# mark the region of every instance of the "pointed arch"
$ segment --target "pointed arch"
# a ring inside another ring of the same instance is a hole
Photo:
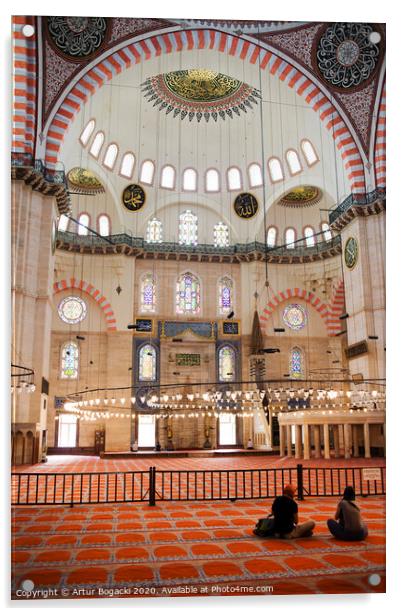
[[[374,163],[376,182],[376,188],[385,188],[386,184],[386,104],[386,93],[385,84],[384,82],[378,113],[378,117],[376,129],[374,152]]]
[[[206,49],[219,51],[259,65],[261,69],[278,76],[281,81],[296,91],[313,110],[319,114],[320,119],[331,134],[342,156],[353,193],[366,193],[364,163],[356,142],[347,125],[322,86],[316,85],[307,74],[279,55],[265,43],[243,39],[240,36],[206,28],[183,30],[181,25],[177,31],[150,36],[139,41],[132,41],[120,49],[111,49],[109,55],[98,62],[91,64],[87,71],[75,80],[54,114],[47,131],[45,160],[48,167],[52,168],[57,164],[59,151],[66,131],[75,116],[93,93],[125,69],[148,59],[169,53],[195,49]]]
[[[93,285],[83,280],[78,280],[74,278],[64,279],[54,283],[53,288],[54,294],[69,289],[77,289],[86,293],[94,299],[104,313],[107,325],[107,331],[116,331],[116,320],[114,312],[110,303],[100,290],[99,290]]]

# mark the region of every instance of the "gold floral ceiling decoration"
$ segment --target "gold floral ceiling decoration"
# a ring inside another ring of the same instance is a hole
[[[287,193],[280,199],[279,204],[280,205],[291,207],[299,207],[312,206],[316,204],[321,200],[322,196],[322,192],[319,188],[312,186],[303,185],[292,189],[292,190]]]
[[[94,174],[94,173],[86,169],[79,167],[74,167],[69,171],[67,175],[69,187],[73,190],[73,192],[84,194],[90,193],[91,194],[104,193],[105,191],[104,187]]]
[[[145,98],[167,114],[173,112],[173,117],[179,116],[182,121],[186,118],[191,122],[195,117],[198,122],[203,118],[208,122],[211,117],[216,123],[219,117],[224,120],[227,116],[232,119],[235,113],[239,117],[242,112],[246,113],[256,105],[261,97],[260,91],[245,83],[229,76],[207,69],[188,69],[161,74],[148,78],[142,85],[142,90]]]

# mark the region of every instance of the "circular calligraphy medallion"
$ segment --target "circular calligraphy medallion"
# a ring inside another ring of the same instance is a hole
[[[357,262],[358,258],[358,242],[354,237],[350,237],[347,241],[345,245],[344,253],[344,257],[346,266],[350,269],[354,268]]]
[[[305,309],[299,304],[288,304],[285,308],[283,312],[283,320],[286,325],[291,329],[297,331],[303,328],[307,321],[307,314]]]
[[[76,296],[68,296],[61,301],[58,307],[58,313],[61,319],[65,322],[69,324],[75,324],[81,322],[86,317],[87,311],[87,307],[84,301],[80,298]]]
[[[122,201],[124,206],[130,211],[135,212],[140,210],[144,206],[146,198],[145,192],[141,186],[137,184],[130,184],[124,189],[122,196]]]
[[[72,59],[80,60],[89,57],[100,49],[105,39],[107,28],[107,19],[100,17],[66,17],[47,17],[47,24],[49,35],[52,42],[60,52]]]
[[[236,198],[234,202],[234,209],[236,213],[240,218],[245,219],[249,219],[253,217],[257,213],[258,209],[258,202],[256,198],[250,193],[240,193]]]

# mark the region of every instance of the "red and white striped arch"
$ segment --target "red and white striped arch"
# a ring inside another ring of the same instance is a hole
[[[54,294],[69,289],[77,289],[90,295],[96,302],[104,313],[107,325],[107,331],[116,331],[116,320],[115,315],[110,303],[100,290],[93,285],[83,280],[78,280],[74,278],[64,279],[54,283],[53,288]]]
[[[333,321],[333,307],[326,304],[313,292],[300,288],[296,287],[294,288],[289,288],[276,294],[268,303],[260,317],[261,322],[263,329],[268,326],[271,316],[278,307],[278,306],[284,302],[295,298],[303,300],[314,308],[323,320],[329,336],[334,336],[340,329],[340,321],[337,327]]]
[[[12,16],[13,47],[13,106],[12,129],[12,152],[32,155],[34,150],[36,102],[36,32],[30,37],[26,37],[23,33],[23,28],[26,24],[35,27],[35,17],[29,16]]]
[[[378,113],[378,117],[376,131],[374,155],[374,163],[376,182],[376,188],[385,188],[386,184],[386,93],[385,84],[384,82]]]
[[[333,287],[332,295],[329,310],[329,314],[326,321],[327,325],[327,330],[330,336],[335,335],[341,331],[341,322],[338,318],[344,313],[345,299],[345,291],[343,279],[339,279]]]
[[[94,66],[76,83],[60,105],[47,131],[46,154],[46,165],[52,168],[57,162],[60,149],[65,134],[73,119],[92,94],[119,73],[145,60],[165,54],[187,50],[214,50],[237,57],[252,64],[259,63],[261,69],[268,71],[297,92],[319,115],[326,128],[330,131],[344,161],[352,193],[362,193],[366,192],[363,160],[353,137],[337,110],[325,93],[304,74],[285,60],[274,53],[263,48],[258,44],[230,34],[210,29],[196,29],[164,33],[131,43],[125,47],[114,52]]]

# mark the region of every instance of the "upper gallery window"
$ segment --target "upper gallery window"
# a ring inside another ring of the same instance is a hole
[[[188,168],[184,170],[183,175],[183,190],[186,191],[196,191],[197,189],[197,172],[192,168]]]
[[[109,236],[110,234],[110,221],[109,216],[105,214],[101,214],[98,218],[98,231],[100,235],[105,236]]]
[[[300,172],[301,172],[302,169],[300,161],[298,154],[295,150],[291,149],[287,151],[286,156],[287,163],[290,171],[291,175],[294,175]]]
[[[118,153],[118,147],[115,143],[111,143],[107,148],[103,161],[103,165],[109,169],[113,171]]]
[[[90,218],[88,214],[86,213],[82,213],[79,215],[78,222],[78,234],[81,235],[88,235],[88,228],[90,225]]]
[[[315,245],[314,229],[312,227],[308,226],[304,228],[304,236],[306,244],[307,247],[311,247]]]
[[[67,341],[69,342],[64,343],[61,349],[60,376],[63,379],[78,379],[79,357],[79,349],[78,344],[72,341]]]
[[[218,282],[218,311],[220,315],[226,315],[233,310],[233,283],[232,279],[227,276],[221,277]]]
[[[206,175],[206,191],[209,192],[218,192],[220,189],[220,183],[219,174],[217,170],[212,168],[207,170]]]
[[[176,286],[176,312],[179,314],[196,314],[200,312],[200,282],[197,277],[189,272],[186,272],[178,278]]]
[[[240,190],[242,186],[242,181],[241,174],[240,170],[236,167],[232,167],[228,169],[227,174],[228,190]]]
[[[274,157],[269,159],[268,164],[268,169],[269,173],[272,183],[273,183],[284,180],[284,176],[281,163],[279,159]]]
[[[327,222],[323,222],[322,224],[321,222],[321,229],[323,233],[325,241],[331,241],[332,237],[332,235],[330,227],[328,223]]]
[[[150,160],[146,160],[142,162],[140,176],[140,181],[145,184],[152,185],[154,176],[155,168],[155,167],[154,163]]]
[[[94,130],[95,126],[95,122],[94,120],[90,120],[85,127],[81,133],[79,139],[83,146],[86,146]]]
[[[286,248],[289,249],[294,249],[295,247],[296,233],[294,229],[292,228],[287,228],[285,232],[285,240]]]
[[[192,245],[197,245],[198,239],[198,221],[197,216],[193,214],[190,210],[187,210],[179,215],[179,243],[185,245],[191,246]]]
[[[165,165],[162,170],[161,177],[161,187],[171,189],[173,189],[175,185],[175,170],[173,166],[169,165]]]
[[[253,163],[249,165],[248,171],[249,179],[249,183],[251,188],[263,186],[263,181],[261,167],[258,163]]]
[[[277,231],[276,227],[272,226],[268,228],[267,235],[267,246],[269,247],[273,247],[276,245],[277,237]]]
[[[104,133],[100,131],[96,134],[96,135],[94,139],[90,148],[90,154],[96,158],[98,158],[101,149],[103,145],[104,139]]]
[[[135,164],[135,155],[130,152],[126,152],[123,157],[120,168],[120,175],[121,175],[129,179],[133,178],[132,177]]]
[[[140,292],[141,300],[141,312],[155,312],[156,306],[156,287],[155,280],[154,276],[150,273],[145,273],[141,278],[141,288]]]
[[[225,247],[229,246],[229,231],[228,226],[222,222],[218,222],[214,227],[214,247]]]
[[[146,241],[150,243],[161,243],[163,240],[163,231],[162,222],[154,217],[153,219],[149,221],[147,225],[146,236]]]
[[[59,219],[58,224],[58,231],[64,232],[67,231],[68,226],[69,222],[69,218],[66,215],[62,214]]]
[[[318,160],[318,157],[314,148],[312,144],[309,140],[305,139],[301,141],[301,148],[305,159],[308,165],[311,166],[315,164]]]

